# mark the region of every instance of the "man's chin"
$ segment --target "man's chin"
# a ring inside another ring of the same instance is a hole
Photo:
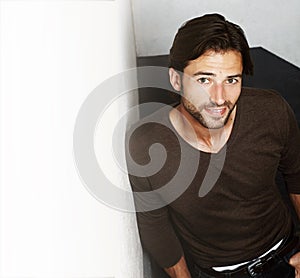
[[[202,117],[201,121],[200,119],[198,122],[206,128],[211,129],[220,129],[224,127],[228,121],[228,115],[227,115],[223,117]]]
[[[201,123],[205,128],[210,129],[219,129],[223,128],[225,124],[223,122],[221,123]]]

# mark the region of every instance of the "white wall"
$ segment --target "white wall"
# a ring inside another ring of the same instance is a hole
[[[132,0],[133,4],[133,8],[138,56],[143,56],[167,54],[171,46],[173,38],[179,26],[188,19],[193,17],[215,12],[223,14],[226,18],[240,25],[244,30],[248,39],[250,46],[262,46],[298,66],[300,66],[300,54],[299,50],[300,40],[299,32],[300,28],[300,0],[294,0],[285,1],[279,0],[229,0],[225,1],[215,0],[191,0],[187,1],[183,0]]]
[[[93,89],[104,80],[114,74],[135,66],[135,52],[131,13],[130,0],[102,1],[4,1],[0,1],[0,61],[1,65],[0,80],[1,91],[0,98],[0,150],[1,154],[0,175],[0,277],[62,277],[141,277],[141,252],[136,232],[129,230],[136,225],[133,215],[121,213],[105,206],[92,197],[82,184],[77,173],[73,156],[73,129],[78,111],[82,103]]]

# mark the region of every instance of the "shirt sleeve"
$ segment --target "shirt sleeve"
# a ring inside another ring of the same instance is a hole
[[[286,183],[288,192],[295,194],[300,194],[300,133],[298,124],[293,111],[291,107],[286,103],[285,107],[286,115],[286,128],[285,145],[281,154],[281,159],[279,165],[279,169],[282,173]]]
[[[169,215],[167,206],[157,209],[139,212],[136,213],[138,226],[141,242],[143,247],[153,258],[159,265],[160,267],[165,268],[171,267],[177,263],[183,254],[181,244],[173,228]],[[133,191],[151,191],[151,186],[147,178],[129,175],[130,181]],[[150,202],[145,198],[135,198],[135,203],[140,202]]]

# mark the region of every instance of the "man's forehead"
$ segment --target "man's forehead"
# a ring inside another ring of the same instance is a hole
[[[184,73],[187,73],[191,75],[197,75],[200,73],[207,73],[207,75],[211,75],[216,74],[219,70],[227,72],[233,71],[232,74],[240,74],[242,70],[242,57],[241,53],[236,51],[230,50],[231,51],[221,52],[209,51],[200,56],[196,59],[189,61],[188,65],[184,69]]]

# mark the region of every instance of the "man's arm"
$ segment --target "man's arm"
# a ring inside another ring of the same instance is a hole
[[[286,134],[284,147],[281,153],[281,157],[278,169],[283,175],[286,185],[288,192],[290,192],[290,198],[293,204],[299,219],[300,219],[300,182],[299,184],[300,176],[300,132],[298,124],[294,113],[291,107],[285,102],[284,109],[286,112],[286,124],[282,125],[287,130],[282,134]],[[300,251],[293,256],[291,258],[289,262],[295,269],[295,277],[300,278]]]
[[[300,194],[290,194],[290,198],[297,214],[299,220],[300,218]]]
[[[191,278],[191,276],[186,263],[184,256],[183,255],[180,259],[174,266],[167,268],[164,269],[168,275],[172,278]]]
[[[289,262],[295,269],[295,278],[300,278],[300,251],[293,256],[291,258]],[[300,219],[300,194],[290,194],[290,198],[297,214],[298,218]]]

